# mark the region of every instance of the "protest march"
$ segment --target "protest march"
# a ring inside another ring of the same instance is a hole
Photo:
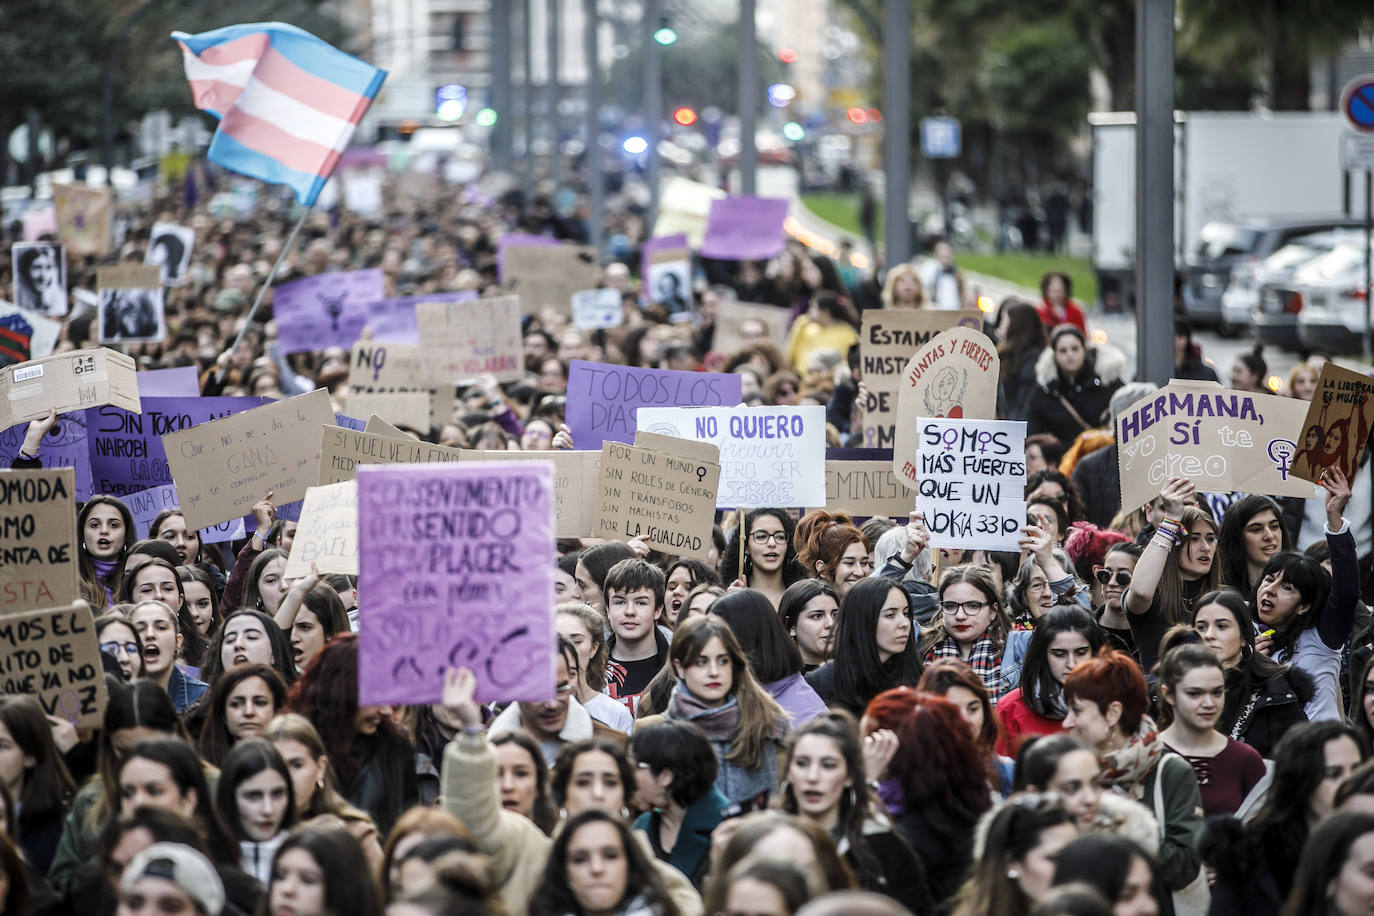
[[[582,209],[555,206],[554,195],[586,193],[576,177],[525,184],[486,163],[463,181],[436,169],[356,167],[348,141],[387,74],[294,27],[271,22],[176,35],[194,101],[218,126],[185,180],[156,179],[145,197],[66,189],[49,226],[7,225],[0,338],[0,913],[316,916],[825,914],[1288,914],[1365,912],[1324,863],[1374,868],[1374,719],[1373,377],[1352,360],[1304,359],[1280,388],[1221,382],[1184,358],[1166,384],[1132,380],[1114,343],[1086,329],[1065,274],[1046,274],[1042,300],[982,297],[919,266],[824,250],[799,237],[785,198],[725,192],[654,227],[629,196],[613,196],[598,249]],[[42,287],[34,261],[61,268],[62,288]],[[69,218],[73,200],[101,210],[99,226]]]

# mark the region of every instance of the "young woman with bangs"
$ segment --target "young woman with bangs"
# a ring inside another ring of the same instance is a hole
[[[208,642],[222,622],[219,601],[219,591],[209,573],[199,566],[177,566],[177,574],[181,581],[187,610],[199,634]]]
[[[895,750],[895,740],[860,742],[857,723],[849,714],[837,710],[817,717],[798,729],[789,745],[783,767],[783,779],[775,805],[786,812],[816,822],[828,832],[862,888],[887,895],[915,913],[929,912],[932,900],[924,866],[911,848],[896,832],[877,799],[871,797],[867,778],[877,778],[886,764],[886,752]]]
[[[97,612],[115,603],[122,583],[124,561],[136,538],[132,514],[126,505],[113,495],[95,495],[83,504],[78,514],[77,525],[79,539],[78,560],[82,598]]]
[[[806,676],[808,682],[826,704],[844,709],[857,717],[862,715],[870,700],[883,691],[897,686],[914,686],[921,676],[920,650],[915,646],[912,599],[905,589],[887,579],[869,578],[857,584],[844,596],[834,639],[834,657]]]
[[[819,510],[804,515],[797,524],[795,536],[798,562],[806,573],[831,584],[842,599],[849,589],[872,573],[872,549],[867,539],[847,515]]]
[[[1261,571],[1277,553],[1294,549],[1293,538],[1284,519],[1282,509],[1271,497],[1260,495],[1249,495],[1228,506],[1218,536],[1217,550],[1222,584],[1236,588],[1244,594],[1250,594],[1259,583]]]
[[[120,598],[121,603],[133,603],[153,600],[161,602],[173,610],[179,635],[176,658],[193,667],[189,674],[198,674],[197,669],[204,664],[207,642],[198,629],[188,609],[184,588],[176,567],[159,558],[152,558],[132,572],[126,574],[121,585]]]
[[[995,709],[1004,734],[998,752],[1014,757],[1026,736],[1054,734],[1065,730],[1064,721],[1068,711],[1063,699],[1063,681],[1077,665],[1097,655],[1106,643],[1106,635],[1088,612],[1075,605],[1055,607],[1041,618],[1029,642],[1018,686],[999,700]]]
[[[738,526],[732,531],[720,560],[719,573],[721,583],[737,584],[763,592],[775,607],[779,606],[784,591],[795,582],[811,574],[798,563],[798,549],[795,545],[797,525],[785,510],[776,508],[759,508],[746,513],[742,533]],[[746,538],[743,568],[739,564],[741,534]]]
[[[1257,626],[1266,629],[1256,639],[1256,651],[1266,653],[1280,663],[1290,662],[1312,676],[1317,691],[1305,708],[1309,720],[1340,720],[1344,716],[1340,682],[1341,654],[1350,636],[1360,589],[1355,540],[1348,521],[1341,516],[1352,494],[1348,483],[1338,467],[1333,466],[1323,471],[1320,483],[1326,490],[1326,538],[1330,551],[1331,573],[1327,573],[1320,563],[1299,553],[1278,553],[1269,560],[1262,571],[1250,606]]]
[[[1256,635],[1249,608],[1241,594],[1232,588],[1221,588],[1199,597],[1192,623],[1202,642],[1216,657],[1224,670],[1224,704],[1217,727],[1219,732],[1254,748],[1263,758],[1272,759],[1275,746],[1289,729],[1308,720],[1305,707],[1315,694],[1315,684],[1309,674],[1293,665],[1280,665],[1262,652],[1255,651]]]
[[[1123,601],[1142,670],[1151,670],[1157,662],[1159,641],[1170,626],[1189,622],[1198,596],[1215,589],[1219,580],[1219,565],[1216,561],[1216,522],[1203,509],[1186,505],[1196,494],[1194,484],[1186,478],[1170,477],[1160,491],[1159,500],[1163,518],[1137,561],[1132,579]]]
[[[927,664],[940,658],[957,658],[967,663],[979,676],[992,699],[997,701],[1012,688],[1001,675],[1001,664],[1004,647],[1010,628],[1010,620],[988,572],[982,567],[965,565],[951,568],[942,575],[939,587],[939,601],[936,615],[922,632],[917,652],[922,662]]]

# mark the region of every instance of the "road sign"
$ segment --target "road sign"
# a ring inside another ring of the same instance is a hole
[[[958,119],[950,117],[926,117],[920,121],[920,133],[922,153],[927,158],[957,158],[961,152],[961,125]]]
[[[1341,135],[1341,168],[1346,171],[1363,171],[1374,170],[1374,134],[1350,134]]]
[[[1350,126],[1361,132],[1374,132],[1374,74],[1367,74],[1355,78],[1343,89],[1341,100],[1341,110]]]

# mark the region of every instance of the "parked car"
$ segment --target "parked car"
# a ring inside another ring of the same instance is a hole
[[[1343,244],[1295,272],[1293,281],[1302,290],[1303,306],[1298,317],[1298,337],[1305,348],[1334,355],[1361,352],[1367,323],[1366,309],[1369,291],[1365,285],[1366,256],[1374,255],[1374,251],[1367,251],[1362,241],[1358,244]]]
[[[1297,238],[1258,263],[1247,259],[1233,269],[1230,280],[1222,297],[1223,321],[1235,327],[1250,327],[1252,335],[1267,345],[1288,349],[1301,349],[1297,334],[1297,316],[1303,302],[1300,294],[1291,294],[1284,286],[1290,283],[1296,270],[1341,244],[1357,242],[1357,233],[1352,230],[1337,230]]]
[[[1222,297],[1234,269],[1247,263],[1256,264],[1296,238],[1314,233],[1361,225],[1359,221],[1343,217],[1317,217],[1308,219],[1254,220],[1208,223],[1201,230],[1197,244],[1187,258],[1183,271],[1182,297],[1184,311],[1195,324],[1201,326],[1217,326],[1220,333],[1228,336],[1239,331],[1242,326],[1228,322],[1222,308]]]

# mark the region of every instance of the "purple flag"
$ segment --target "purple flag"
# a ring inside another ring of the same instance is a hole
[[[259,397],[179,397],[175,398],[146,398],[141,400],[142,414],[134,414],[112,405],[101,406],[87,410],[88,428],[87,444],[93,492],[120,495],[172,483],[162,439],[165,434],[260,406],[268,401]]]
[[[741,400],[741,376],[737,374],[707,373],[640,368],[572,360],[567,388],[566,421],[572,431],[576,447],[581,450],[599,450],[606,440],[632,444],[636,430],[636,410],[643,406],[668,407],[737,406]]]
[[[364,704],[427,704],[441,700],[445,669],[467,667],[477,673],[477,701],[540,701],[554,698],[555,657],[553,571],[555,554],[552,464],[545,462],[515,463],[362,466],[358,469],[359,591],[368,595],[368,611],[362,616],[359,643],[359,703]]]
[[[278,328],[279,348],[285,354],[322,349],[335,346],[347,349],[357,340],[368,321],[371,305],[385,298],[385,285],[382,271],[375,269],[321,274],[282,285],[274,290],[273,311]]]
[[[419,341],[415,307],[420,303],[448,303],[475,300],[480,296],[477,290],[465,290],[385,299],[371,305],[367,325],[371,333],[371,341],[375,343],[393,343],[419,347]]]
[[[704,257],[726,260],[763,260],[773,257],[783,250],[786,239],[782,225],[788,214],[789,202],[781,198],[735,196],[712,200],[708,216],[706,233],[699,252]]]
[[[200,388],[197,371],[193,366],[155,370],[144,370],[136,373],[137,386],[140,399],[158,397],[197,397],[200,393]]]

